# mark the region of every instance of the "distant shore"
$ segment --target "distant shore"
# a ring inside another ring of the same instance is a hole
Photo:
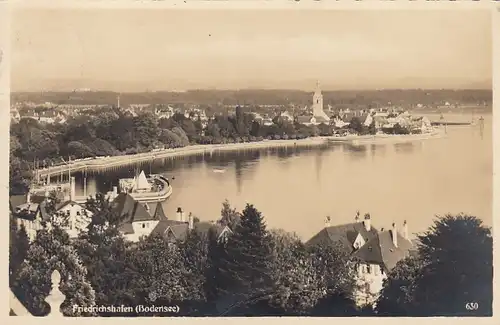
[[[173,157],[182,157],[208,153],[212,153],[226,151],[249,150],[294,147],[315,147],[330,143],[346,143],[355,145],[369,143],[393,143],[424,140],[442,137],[443,133],[436,130],[430,133],[423,134],[403,135],[371,135],[359,136],[355,135],[343,136],[320,136],[303,139],[273,140],[265,140],[257,142],[253,142],[222,144],[192,145],[184,147],[172,149],[165,149],[143,153],[104,157],[80,159],[70,162],[71,171],[79,171],[87,169],[102,169],[114,167],[152,160]],[[39,169],[38,172],[41,177],[46,177],[47,174],[55,175],[67,171],[69,167],[68,165],[60,165],[47,168]]]

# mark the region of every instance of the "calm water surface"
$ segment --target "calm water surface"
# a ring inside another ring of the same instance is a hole
[[[400,144],[370,144],[358,146],[336,144],[314,149],[280,149],[238,152],[161,160],[139,165],[145,172],[161,173],[172,179],[173,194],[163,205],[168,216],[173,216],[177,207],[181,207],[187,212],[191,212],[202,220],[214,220],[219,218],[222,203],[226,198],[238,209],[242,209],[247,202],[254,204],[264,215],[269,228],[281,228],[296,233],[306,241],[322,228],[326,216],[331,216],[332,224],[353,222],[356,210],[371,213],[373,225],[378,228],[389,228],[393,222],[401,225],[407,219],[411,233],[424,231],[430,226],[435,215],[463,212],[481,217],[488,226],[492,226],[492,143],[491,116],[486,119],[482,137],[479,127],[447,127],[447,138]],[[135,167],[124,167],[116,170],[88,175],[88,193],[109,191],[119,177],[133,177]],[[76,192],[83,193],[83,185]],[[80,184],[82,175],[77,175]],[[222,168],[224,172],[213,172]]]

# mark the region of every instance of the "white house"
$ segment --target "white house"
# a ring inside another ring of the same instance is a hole
[[[324,228],[309,240],[305,245],[311,245],[340,244],[345,251],[358,259],[361,262],[355,266],[357,271],[358,279],[358,283],[361,289],[356,294],[356,302],[361,305],[372,303],[376,300],[383,285],[383,280],[387,277],[387,273],[395,266],[397,262],[410,254],[414,248],[412,242],[409,240],[406,220],[403,224],[402,231],[398,232],[395,222],[389,230],[382,229],[378,230],[371,225],[371,218],[369,214],[365,215],[364,220],[360,220],[358,211],[354,223],[332,226],[330,224],[330,220],[328,217]]]

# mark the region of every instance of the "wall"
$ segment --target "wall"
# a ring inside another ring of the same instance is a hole
[[[134,232],[134,234],[130,234],[126,236],[127,239],[134,242],[138,241],[140,237],[149,235],[159,222],[158,220],[151,220],[149,221],[133,222],[132,225]]]

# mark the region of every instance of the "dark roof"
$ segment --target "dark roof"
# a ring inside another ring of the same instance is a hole
[[[167,230],[170,229],[175,237],[176,240],[184,241],[186,237],[188,230],[188,223],[174,220],[163,219],[158,223],[151,233],[152,234],[166,235]]]
[[[310,239],[306,244],[309,245],[319,245],[339,243],[345,248],[346,252],[351,253],[354,249],[353,245],[356,238],[360,233],[366,243],[377,235],[378,231],[372,226],[369,232],[366,230],[363,222],[356,222],[347,224],[327,227],[322,230],[317,234]]]
[[[135,201],[130,194],[126,193],[121,193],[113,200],[114,210],[121,216],[125,216],[123,223],[128,223],[154,220],[147,210],[145,206],[139,202]]]
[[[168,219],[165,213],[161,203],[158,203],[155,210],[153,217],[156,220],[166,220]]]
[[[406,257],[410,254],[410,249],[412,249],[412,242],[404,238],[401,234],[397,233],[397,247],[394,246],[392,239],[392,231],[383,231],[378,233],[378,235],[364,245],[357,251],[353,255],[359,258],[363,261],[383,265],[387,270],[391,270],[395,266],[397,262]]]
[[[218,238],[222,233],[226,227],[232,232],[230,228],[226,226],[221,225],[217,223],[205,222],[199,222],[194,224],[194,230],[203,235],[208,235],[208,233],[211,229],[215,230],[215,233]]]

